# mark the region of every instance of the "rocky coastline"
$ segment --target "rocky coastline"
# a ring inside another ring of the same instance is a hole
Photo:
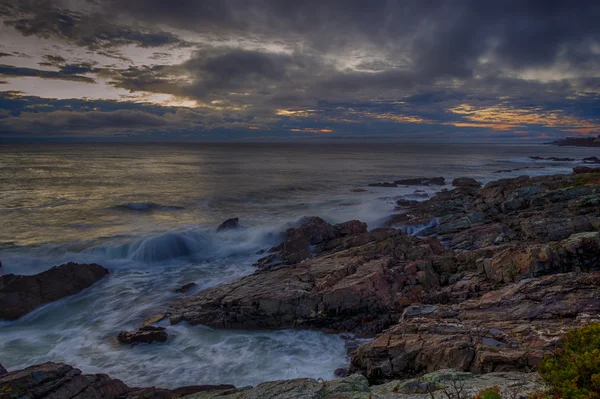
[[[471,178],[454,179],[451,190],[444,190],[423,202],[398,200],[396,213],[387,220],[387,227],[369,230],[365,223],[355,220],[333,225],[318,217],[306,217],[285,232],[282,244],[266,250],[254,273],[235,282],[198,292],[188,292],[155,315],[136,332],[121,333],[119,340],[124,343],[168,342],[168,327],[154,326],[157,322],[204,324],[215,328],[268,330],[289,328],[312,329],[369,339],[350,351],[347,378],[327,382],[305,379],[265,383],[253,388],[201,387],[175,392],[166,390],[131,388],[105,375],[87,376],[65,364],[49,363],[3,374],[0,367],[0,398],[51,397],[94,398],[174,397],[201,398],[437,398],[459,376],[472,391],[496,385],[508,390],[515,387],[518,381],[523,392],[541,386],[535,370],[544,356],[554,351],[565,331],[600,319],[600,168],[578,166],[572,174],[504,179],[482,185]],[[389,188],[399,184],[437,185],[440,179],[417,178],[375,185]],[[28,305],[29,294],[20,296],[27,311],[56,298],[40,295]],[[0,299],[7,297],[5,291],[14,277],[0,281]],[[231,219],[218,229],[239,229],[238,219]],[[41,372],[48,379],[33,378]],[[10,312],[8,319],[23,315]],[[93,284],[86,281],[79,290]],[[70,288],[63,296],[76,293]]]

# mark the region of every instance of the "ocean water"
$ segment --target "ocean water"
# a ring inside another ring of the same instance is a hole
[[[303,215],[318,215],[333,223],[357,218],[367,222],[370,228],[379,227],[392,212],[397,198],[425,199],[444,187],[372,188],[367,184],[421,176],[444,176],[449,184],[456,177],[473,177],[483,182],[509,177],[567,173],[579,162],[533,161],[529,156],[580,158],[599,155],[599,149],[525,145],[358,143],[290,143],[282,144],[82,144],[0,145],[0,259],[5,273],[33,274],[67,261],[101,263],[112,274],[82,293],[45,306],[14,322],[0,321],[0,363],[10,370],[45,361],[64,361],[87,372],[104,372],[135,386],[154,385],[166,387],[200,384],[232,383],[240,387],[270,380],[301,377],[332,379],[334,370],[347,364],[344,337],[311,331],[228,331],[188,325],[166,326],[170,335],[168,343],[132,346],[119,345],[113,337],[121,330],[134,329],[143,319],[165,308],[169,302],[182,296],[172,291],[188,281],[197,283],[196,291],[232,281],[254,272],[252,265],[260,256],[256,253],[279,242],[286,227]],[[239,217],[243,229],[217,233],[214,227],[229,217]]]

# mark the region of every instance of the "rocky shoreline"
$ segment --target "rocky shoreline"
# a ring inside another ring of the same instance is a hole
[[[119,336],[124,343],[167,341],[168,328],[151,325],[167,317],[172,325],[182,322],[231,329],[311,329],[371,338],[352,351],[348,378],[327,382],[304,379],[261,384],[257,387],[184,393],[191,398],[225,397],[230,398],[341,398],[432,397],[440,397],[445,374],[461,375],[478,387],[505,386],[515,379],[528,379],[528,389],[540,385],[534,372],[543,357],[555,349],[566,330],[600,319],[600,168],[576,167],[573,174],[497,180],[484,185],[470,178],[454,179],[452,190],[445,190],[423,202],[399,200],[396,214],[388,219],[388,227],[368,230],[366,224],[356,220],[334,225],[316,217],[304,218],[286,232],[283,243],[268,250],[258,263],[256,272],[237,281],[199,292],[188,293],[164,310],[158,309],[148,324],[137,331]],[[104,396],[68,396],[73,397],[139,397],[130,388]],[[440,179],[412,178],[411,184],[438,184]],[[231,219],[222,229],[238,228],[238,219]],[[0,387],[4,385],[15,372],[0,376]],[[105,376],[92,384],[106,384]],[[495,384],[484,386],[486,377]],[[390,184],[409,184],[401,180]],[[37,397],[59,397],[46,394]]]

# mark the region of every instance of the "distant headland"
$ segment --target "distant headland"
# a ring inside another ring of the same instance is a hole
[[[578,137],[567,137],[564,139],[558,140],[546,144],[561,146],[568,146],[591,147],[600,147],[600,135],[596,136],[582,138]]]

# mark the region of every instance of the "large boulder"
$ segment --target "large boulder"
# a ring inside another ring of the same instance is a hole
[[[328,251],[341,245],[340,239],[346,237],[355,236],[367,233],[367,224],[358,220],[354,220],[334,225],[328,223],[320,217],[303,217],[296,223],[296,227],[291,228],[286,231],[285,238],[282,244],[270,250],[270,254],[257,262],[256,266],[260,268],[294,264],[313,257],[325,251]]]
[[[169,309],[171,322],[187,321],[192,324],[206,324],[214,327],[244,329],[305,328],[320,328],[333,331],[347,331],[370,334],[380,331],[391,323],[399,315],[406,303],[419,300],[426,290],[436,288],[439,283],[431,258],[447,253],[438,241],[434,239],[420,239],[402,234],[391,228],[371,234],[381,234],[373,241],[336,252],[289,266],[265,269],[235,282],[206,290],[176,302]],[[362,236],[349,236],[349,240]]]
[[[16,319],[30,312],[41,305],[75,294],[90,286],[110,272],[98,264],[87,264],[67,263],[50,269],[37,275],[27,276],[9,274],[0,276],[0,318],[11,320]]]
[[[517,370],[527,371],[536,367],[544,356],[554,350],[565,331],[594,320],[600,312],[600,272],[559,274],[521,281],[487,293],[478,298],[470,299],[456,305],[414,305],[406,309],[398,324],[381,334],[374,340],[361,345],[352,357],[352,369],[364,372],[370,380],[386,379],[449,368],[480,373]]]

